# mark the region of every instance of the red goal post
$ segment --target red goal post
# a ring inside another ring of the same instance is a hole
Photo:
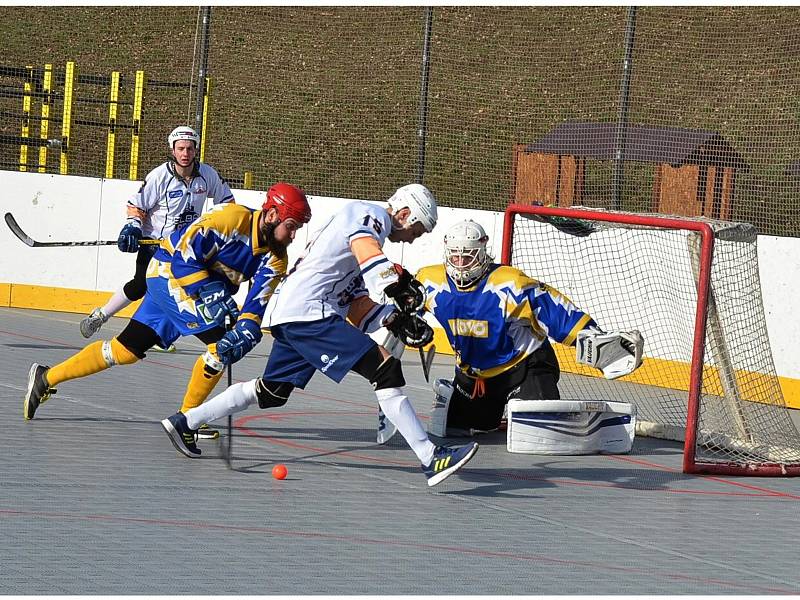
[[[557,348],[563,371],[577,374],[561,381],[562,397],[622,400],[638,406],[637,434],[684,441],[683,470],[688,473],[771,476],[800,475],[800,433],[784,400],[771,355],[758,275],[757,236],[752,225],[707,219],[601,210],[579,207],[565,208],[510,204],[505,213],[501,262],[518,267],[532,277],[556,288],[595,318],[604,330],[641,330],[645,340],[645,361],[640,369],[620,381],[608,382],[574,363],[573,354]]]

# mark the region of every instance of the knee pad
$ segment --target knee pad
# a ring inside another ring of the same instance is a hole
[[[402,364],[398,359],[390,355],[377,368],[374,372],[373,376],[369,379],[376,391],[389,388],[402,388],[406,384],[402,371]]]
[[[110,341],[103,342],[102,349],[103,359],[109,367],[116,365],[124,365],[136,363],[140,358],[115,338]]]
[[[289,396],[294,388],[294,385],[288,382],[269,382],[259,378],[256,384],[256,395],[258,402],[259,408],[264,409],[283,406],[288,400]]]

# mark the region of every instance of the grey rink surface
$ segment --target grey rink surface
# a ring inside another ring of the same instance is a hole
[[[627,456],[539,457],[506,453],[504,434],[486,434],[474,459],[461,471],[436,487],[428,488],[414,456],[398,435],[388,446],[375,445],[376,403],[370,385],[353,375],[337,385],[318,373],[305,391],[296,390],[285,407],[266,411],[251,409],[234,416],[234,470],[228,470],[219,457],[220,442],[202,440],[203,458],[192,460],[175,453],[158,422],[177,409],[201,344],[193,338],[179,340],[176,354],[149,353],[144,362],[64,383],[30,423],[22,419],[22,402],[30,363],[55,364],[86,345],[77,328],[81,315],[0,308],[0,415],[5,426],[0,459],[0,594],[208,594],[309,595],[313,594],[428,595],[660,594],[763,595],[800,593],[797,553],[800,483],[799,479],[700,477],[680,472],[681,447],[669,442],[639,438]],[[432,400],[415,353],[407,352],[403,360],[409,396],[423,418]],[[235,382],[259,376],[271,346],[268,335],[250,356],[234,366]],[[96,337],[108,339],[124,327],[126,320],[112,319]],[[431,376],[451,374],[451,357],[439,356]],[[270,469],[279,462],[288,466],[287,480],[273,480]]]

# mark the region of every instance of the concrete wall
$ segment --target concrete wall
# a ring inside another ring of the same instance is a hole
[[[0,305],[25,307],[85,313],[101,303],[133,274],[134,255],[119,252],[115,246],[59,248],[29,248],[16,239],[6,226],[0,226]],[[139,182],[5,171],[0,171],[0,187],[3,191],[3,212],[11,212],[27,234],[40,241],[115,239],[124,220],[126,200],[139,188]],[[800,407],[800,364],[793,351],[800,329],[792,301],[800,290],[800,239],[760,236],[759,241],[759,264],[767,323],[777,370],[789,402]],[[499,257],[503,220],[502,213],[485,211],[441,208],[437,234],[424,236],[411,245],[387,243],[386,252],[391,259],[402,263],[412,272],[423,265],[442,260],[442,233],[453,223],[464,218],[470,218],[482,224],[491,236],[494,254]],[[311,197],[313,220],[299,232],[289,252],[290,263],[300,254],[308,238],[346,199]],[[252,207],[259,207],[264,199],[261,191],[234,190],[237,202]]]

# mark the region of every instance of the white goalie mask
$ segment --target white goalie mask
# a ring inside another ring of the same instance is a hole
[[[388,200],[388,204],[395,213],[403,208],[407,208],[411,211],[407,224],[412,225],[416,222],[421,222],[428,233],[432,231],[436,224],[438,218],[436,201],[431,191],[423,185],[419,184],[411,184],[400,187]]]
[[[453,225],[447,232],[444,239],[446,272],[456,285],[458,289],[466,289],[470,287],[484,275],[490,265],[491,259],[487,253],[488,236],[482,226],[472,220],[466,220]]]

